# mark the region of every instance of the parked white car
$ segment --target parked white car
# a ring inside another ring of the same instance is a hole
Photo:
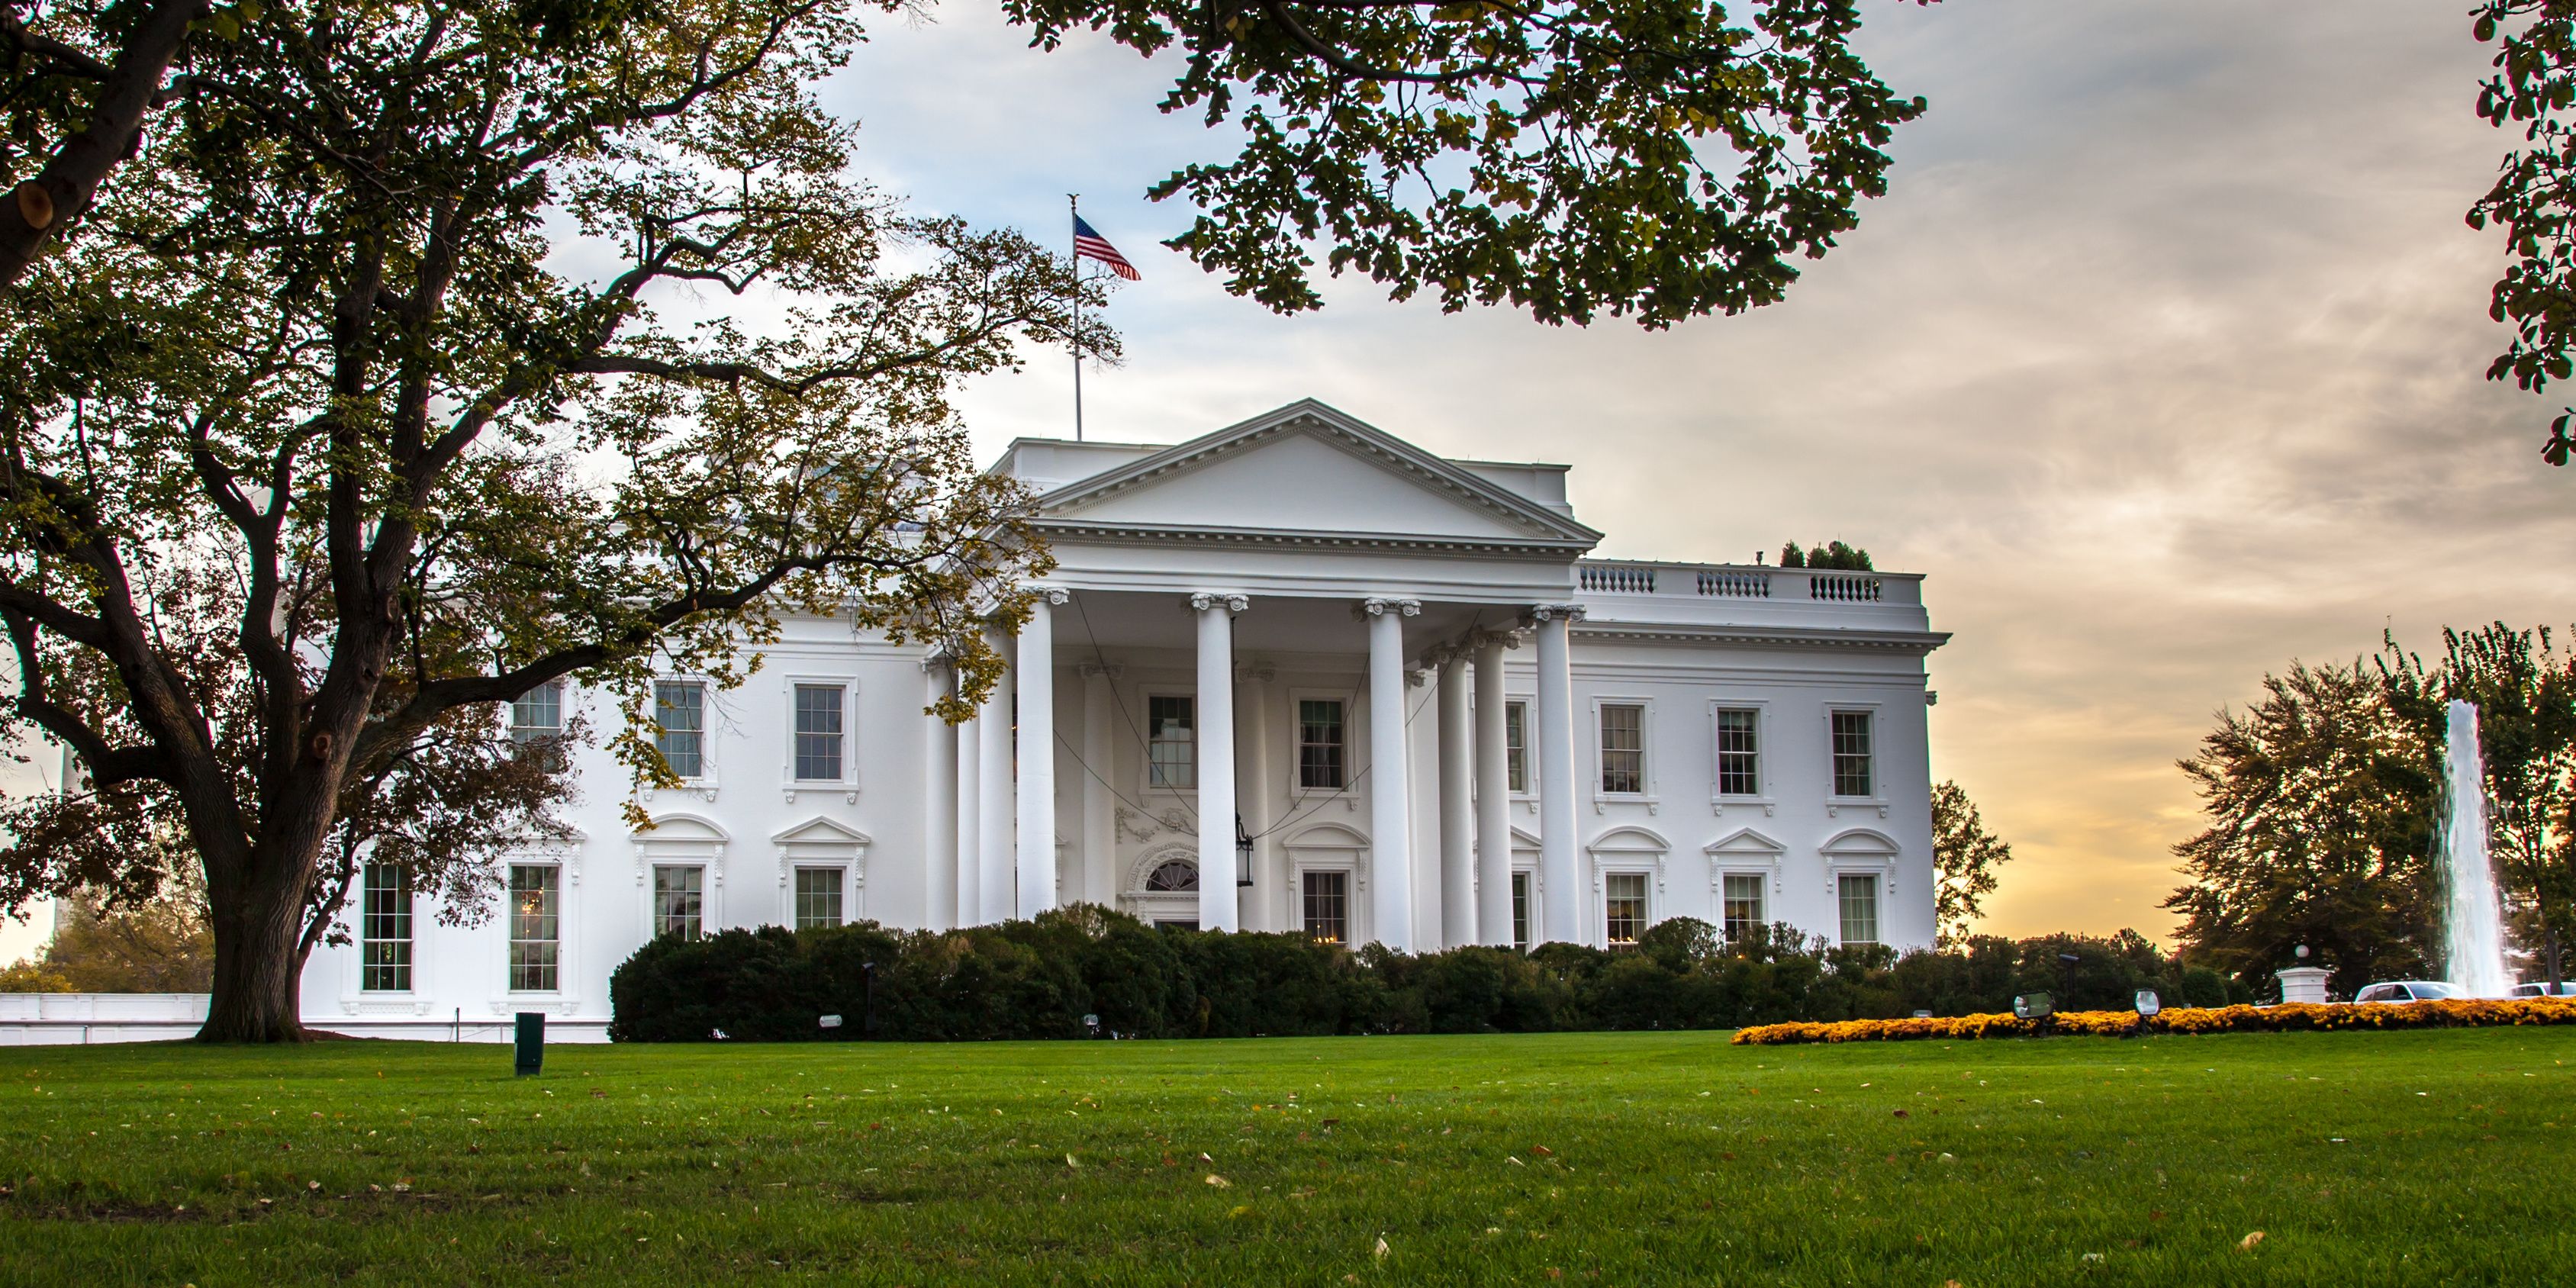
[[[2406,1003],[2460,998],[2464,995],[2459,988],[2446,982],[2413,980],[2375,983],[2360,990],[2352,1000],[2357,1003]]]
[[[2548,985],[2544,982],[2532,982],[2514,985],[2509,995],[2514,998],[2537,998],[2551,996]],[[2576,981],[2564,981],[2559,985],[2555,997],[2576,997]]]

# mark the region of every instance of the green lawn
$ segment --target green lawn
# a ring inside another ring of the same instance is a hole
[[[1708,1033],[922,1046],[555,1047],[542,1079],[513,1080],[504,1047],[351,1043],[268,1052],[155,1047],[17,1048],[0,1055],[0,1281],[48,1285],[547,1282],[690,1283],[756,1277],[890,1284],[1879,1284],[2542,1283],[2575,1277],[2576,1030],[2523,1029],[1744,1049]]]

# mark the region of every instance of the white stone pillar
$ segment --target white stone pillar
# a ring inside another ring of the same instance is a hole
[[[1403,650],[1402,618],[1419,614],[1419,601],[1370,598],[1361,607],[1368,624],[1371,825],[1369,877],[1375,940],[1395,950],[1411,952],[1415,944],[1410,824],[1411,818],[1405,713],[1407,684]]]
[[[1233,699],[1232,616],[1249,605],[1245,596],[1201,593],[1191,596],[1190,606],[1197,616],[1197,681],[1195,719],[1200,929],[1233,931],[1240,928],[1235,841],[1235,748]]]
[[[1540,605],[1531,611],[1537,627],[1538,746],[1535,761],[1540,781],[1541,883],[1544,888],[1543,940],[1594,944],[1601,936],[1586,924],[1577,870],[1574,705],[1570,673],[1570,623],[1584,612],[1579,605]]]
[[[1471,739],[1466,651],[1452,647],[1439,662],[1437,677],[1437,764],[1440,847],[1439,919],[1443,948],[1478,943],[1472,844]]]
[[[1265,857],[1278,838],[1261,834],[1277,822],[1270,806],[1271,771],[1268,682],[1275,672],[1260,666],[1245,666],[1238,675],[1235,709],[1241,752],[1238,756],[1236,812],[1243,817],[1248,832],[1255,835],[1245,874],[1253,879],[1250,888],[1240,887],[1242,924],[1257,931],[1279,930],[1276,911],[1278,879],[1266,871]]]
[[[1505,681],[1503,655],[1508,638],[1489,634],[1478,639],[1474,657],[1474,701],[1477,942],[1506,947],[1512,945],[1511,847]]]
[[[1107,906],[1115,906],[1116,802],[1109,781],[1117,772],[1111,729],[1114,717],[1112,683],[1120,672],[1118,667],[1092,664],[1083,666],[1083,702],[1082,757],[1088,768],[1082,777],[1083,823],[1083,850],[1079,865],[1083,878],[1082,900]]]
[[[1020,692],[1020,859],[1018,875],[1020,917],[1032,917],[1056,906],[1056,606],[1073,596],[1048,586],[1028,610],[1028,623],[1020,627],[1020,665],[1014,669]]]
[[[956,902],[955,925],[962,926],[976,924],[981,921],[980,872],[982,808],[980,739],[986,722],[979,715],[955,726],[956,762],[955,849],[952,873]]]
[[[948,695],[951,683],[947,658],[935,654],[923,660],[925,715],[924,778],[925,926],[936,931],[957,925],[959,887],[957,830],[961,819],[957,780],[960,766],[956,729],[937,713],[937,704]]]
[[[1024,920],[1057,906],[1057,807],[1054,772],[1056,759],[1052,607],[1069,601],[1069,592],[1056,588],[1042,588],[1020,633],[1016,683],[1020,748],[1017,814],[1016,912]]]
[[[978,905],[975,924],[996,924],[1011,918],[1015,907],[1015,757],[1013,693],[1007,682],[996,684],[978,711],[979,794]],[[1008,656],[1010,640],[994,632],[987,640]]]

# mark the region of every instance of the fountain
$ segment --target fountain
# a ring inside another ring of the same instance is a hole
[[[2455,699],[2448,706],[2445,809],[2438,846],[2448,885],[2445,933],[2448,981],[2470,997],[2507,997],[2512,982],[2505,962],[2499,894],[2488,849],[2488,832],[2477,707]]]

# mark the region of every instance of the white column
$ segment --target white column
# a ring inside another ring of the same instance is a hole
[[[1403,652],[1402,618],[1419,614],[1419,601],[1370,598],[1361,606],[1368,625],[1371,826],[1369,875],[1375,940],[1395,950],[1410,952],[1414,949],[1413,876],[1410,840],[1410,787],[1405,725],[1406,679]]]
[[[1507,643],[1505,636],[1488,634],[1479,638],[1474,655],[1474,705],[1477,922],[1478,942],[1501,946],[1512,945],[1511,855],[1505,677],[1502,656]]]
[[[973,925],[981,921],[980,872],[982,806],[980,741],[985,722],[979,715],[955,726],[956,761],[955,844],[953,874],[956,902],[955,925]]]
[[[1596,928],[1586,925],[1576,865],[1576,767],[1573,698],[1570,674],[1570,621],[1583,613],[1574,605],[1540,605],[1531,612],[1537,626],[1538,745],[1535,760],[1540,781],[1541,883],[1544,887],[1544,923],[1541,935],[1546,940],[1590,944],[1600,938]]]
[[[937,654],[923,659],[925,715],[924,778],[925,926],[938,931],[956,926],[959,894],[957,830],[961,819],[957,782],[960,767],[956,728],[938,714],[937,704],[948,695],[951,682],[946,657]]]
[[[1260,834],[1277,822],[1270,803],[1271,773],[1268,682],[1275,672],[1258,666],[1246,666],[1239,675],[1235,706],[1241,752],[1237,759],[1237,810],[1255,839],[1245,872],[1254,880],[1250,888],[1241,888],[1243,925],[1261,931],[1281,929],[1276,918],[1278,882],[1266,869],[1264,858],[1279,838]]]
[[[1437,671],[1438,737],[1438,808],[1440,831],[1440,917],[1442,948],[1478,943],[1472,846],[1471,756],[1468,693],[1467,658],[1464,649],[1452,647],[1441,660]]]
[[[1026,919],[1057,906],[1057,837],[1055,775],[1054,671],[1051,608],[1069,601],[1069,592],[1051,587],[1040,591],[1029,620],[1021,627],[1016,678],[1020,751],[1017,802],[1018,839],[1016,872],[1017,916]]]
[[[1015,907],[1015,809],[1013,697],[1009,683],[997,683],[978,712],[979,793],[978,908],[974,924],[994,924],[1010,919]],[[987,639],[1007,656],[1010,640],[995,633]]]
[[[1195,594],[1189,602],[1197,617],[1196,760],[1200,929],[1233,931],[1240,928],[1235,851],[1235,754],[1231,615],[1248,606],[1248,598],[1239,595]]]
[[[1081,734],[1082,757],[1089,769],[1082,775],[1083,825],[1083,851],[1080,862],[1083,880],[1082,899],[1105,906],[1114,906],[1117,894],[1115,864],[1116,834],[1115,799],[1108,780],[1117,773],[1111,728],[1114,716],[1112,683],[1118,673],[1118,667],[1094,664],[1083,666],[1083,728]]]

